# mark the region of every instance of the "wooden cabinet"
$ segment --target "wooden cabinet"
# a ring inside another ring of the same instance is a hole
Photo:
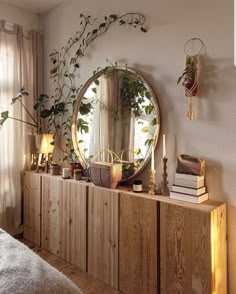
[[[41,234],[41,177],[34,173],[26,172],[24,178],[24,200],[23,198],[24,206],[24,238],[34,243],[35,244],[40,246],[41,240],[40,236]]]
[[[80,182],[72,180],[63,180],[59,177],[30,172],[26,172],[24,187],[24,237],[47,250],[86,271],[92,275],[124,293],[193,294],[227,294],[227,273],[226,210],[225,204],[209,201],[199,205],[174,200],[163,196],[143,194],[137,194],[122,190],[113,190],[95,186],[91,183]]]
[[[118,204],[119,194],[116,190],[111,190],[98,187],[89,187],[88,212],[88,273],[117,289],[118,289]]]
[[[120,218],[119,241],[119,290],[123,293],[155,293],[159,293],[159,253],[159,241],[158,226],[159,204],[157,201],[129,195],[121,193],[120,198]]]
[[[43,176],[42,181],[42,247],[47,250],[69,262],[77,266],[82,270],[86,271],[86,259],[87,249],[86,245],[87,235],[86,231],[87,229],[87,215],[86,211],[87,207],[87,187],[78,183],[69,181],[63,181],[59,178],[55,178]]]
[[[161,215],[160,220],[161,236],[160,234],[161,245],[160,249],[161,265],[161,294],[188,294],[192,293],[197,294],[227,294],[226,279],[226,212],[225,205],[220,206],[211,211],[206,210],[199,206],[198,209],[189,208],[182,206],[178,206],[166,203],[160,203],[160,209]]]

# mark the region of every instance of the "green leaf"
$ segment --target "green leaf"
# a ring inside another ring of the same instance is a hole
[[[99,84],[99,80],[97,79],[93,82],[98,86]]]
[[[112,14],[111,13],[110,18],[112,21],[116,21],[118,17],[116,14]]]
[[[181,80],[183,77],[184,76],[180,76],[177,81],[177,84],[179,84]]]
[[[155,139],[147,139],[145,142],[145,147],[146,145],[151,146],[153,144],[154,140]]]
[[[79,144],[84,143],[84,140],[79,140],[78,142]]]
[[[154,109],[154,105],[152,104],[150,104],[146,106],[145,109],[145,113],[148,115],[150,115]]]
[[[77,127],[79,133],[80,131],[83,135],[83,133],[88,133],[89,131],[88,123],[84,120],[80,118],[77,120]]]
[[[3,126],[4,122],[8,119],[9,115],[9,112],[7,111],[5,111],[1,113],[0,126],[1,128]]]
[[[92,90],[96,95],[97,91],[96,87],[95,86],[93,89],[92,87]]]
[[[143,27],[141,27],[140,30],[145,33],[148,31]]]
[[[81,115],[85,115],[89,113],[90,113],[90,112],[92,108],[92,104],[90,103],[85,103],[81,102],[80,108],[79,111]]]
[[[42,118],[46,118],[50,116],[52,112],[51,108],[50,110],[46,109],[42,110],[40,113],[40,117]]]
[[[106,27],[106,23],[102,23],[99,25],[99,29],[103,29],[102,28]]]
[[[154,118],[151,123],[152,126],[155,126],[157,123],[156,118]]]
[[[149,129],[148,127],[144,127],[140,130],[144,133],[147,133]]]
[[[139,155],[141,153],[141,149],[139,148],[138,148],[134,150],[134,154],[137,155]]]

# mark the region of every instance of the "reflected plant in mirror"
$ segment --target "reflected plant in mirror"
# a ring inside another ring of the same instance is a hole
[[[135,175],[146,165],[150,157],[152,145],[156,146],[159,134],[160,124],[160,113],[158,104],[154,93],[150,86],[144,78],[135,71],[126,67],[124,68],[112,65],[96,72],[87,82],[82,89],[75,104],[72,122],[72,136],[75,149],[81,161],[86,166],[101,150],[108,149],[116,153],[122,161],[123,170],[122,179],[125,180],[129,179]],[[107,162],[106,154],[104,154],[102,160]]]

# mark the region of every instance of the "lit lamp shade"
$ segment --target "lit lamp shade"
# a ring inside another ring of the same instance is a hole
[[[42,153],[46,154],[53,153],[54,147],[54,145],[50,144],[54,141],[53,136],[53,134],[42,134],[42,135],[41,141],[40,148],[39,152]]]

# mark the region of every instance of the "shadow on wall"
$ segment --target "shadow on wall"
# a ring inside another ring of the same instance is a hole
[[[231,58],[212,58],[206,54],[200,59],[199,90],[197,100],[197,107],[198,119],[206,121],[218,122],[220,117],[219,108],[215,102],[219,102],[223,103],[226,97],[222,93],[222,88],[224,88],[228,94],[230,86],[232,88],[232,83],[225,77],[231,76],[235,76],[235,69]]]
[[[226,196],[224,190],[223,192],[222,177],[223,179],[222,170],[223,170],[222,165],[218,162],[214,160],[207,158],[205,158],[206,162],[206,177],[205,182],[207,189],[210,193],[209,194],[209,198],[216,201],[226,201]]]

